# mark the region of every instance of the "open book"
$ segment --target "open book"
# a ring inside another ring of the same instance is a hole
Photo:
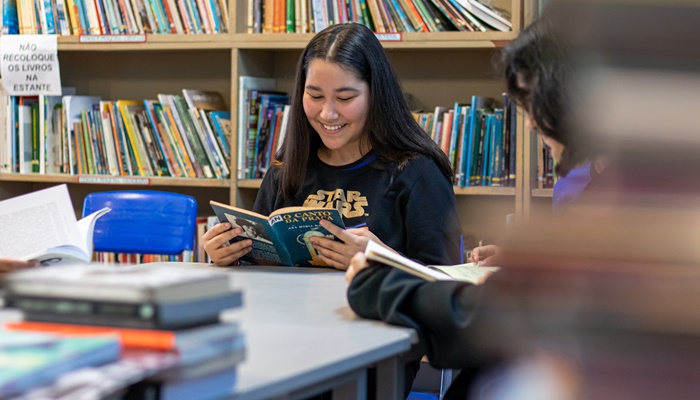
[[[86,263],[92,259],[93,241],[93,231],[96,220],[111,209],[104,208],[82,219],[77,221],[68,190],[65,184],[0,201],[0,258],[7,258],[25,260],[39,260],[42,265],[50,265],[68,263]]]
[[[335,237],[320,225],[319,221],[323,218],[344,229],[344,224],[340,212],[336,209],[321,208],[289,207],[277,210],[268,217],[257,213],[213,201],[209,201],[220,222],[230,222],[233,228],[241,227],[243,231],[242,235],[234,238],[232,242],[248,239],[252,239],[252,250],[240,259],[258,265],[317,266],[326,266],[313,247],[309,239],[313,236],[319,236],[333,239]]]
[[[444,266],[424,266],[401,255],[373,241],[369,241],[365,250],[365,254],[368,261],[374,261],[397,268],[411,274],[419,277],[428,281],[451,280],[463,281],[475,284],[481,284],[491,274],[500,268],[494,267],[479,266],[474,263]]]

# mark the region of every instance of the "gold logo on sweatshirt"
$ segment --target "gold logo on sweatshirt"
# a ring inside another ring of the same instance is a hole
[[[304,202],[303,206],[308,207],[331,208],[338,209],[345,218],[351,218],[363,216],[365,212],[364,207],[368,205],[366,197],[361,195],[360,191],[347,191],[347,193],[342,189],[337,189],[332,191],[318,190],[316,194],[310,194]]]

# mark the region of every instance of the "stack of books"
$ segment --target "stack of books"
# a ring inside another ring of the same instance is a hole
[[[131,384],[130,390],[146,393],[164,399],[187,398],[188,393],[204,390],[213,397],[230,393],[236,381],[236,367],[245,357],[244,338],[236,322],[223,323],[218,319],[223,310],[242,306],[242,292],[231,289],[230,274],[209,269],[158,264],[128,266],[102,265],[76,265],[23,271],[9,276],[5,282],[5,300],[8,306],[17,308],[23,312],[25,320],[6,324],[6,329],[13,331],[30,331],[59,334],[67,337],[99,335],[118,338],[124,350],[121,362],[126,357],[130,364],[143,364],[142,360],[151,358],[155,368],[141,368],[132,375],[123,377],[121,383],[102,388],[104,396]],[[98,386],[102,383],[93,381],[92,386]]]
[[[114,337],[105,336],[61,337],[57,335],[39,333],[15,332],[0,330],[0,398],[6,399],[23,393],[32,388],[50,383],[61,375],[81,368],[96,366],[107,363],[114,362],[119,358],[120,348],[118,340]]]

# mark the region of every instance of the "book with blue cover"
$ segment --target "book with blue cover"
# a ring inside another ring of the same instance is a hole
[[[24,332],[13,332],[1,331],[0,340],[3,344],[0,348],[0,399],[20,394],[26,391],[49,383],[64,373],[84,367],[99,365],[115,361],[119,358],[120,350],[119,342],[116,336],[70,337],[63,337],[45,334],[36,334]],[[26,340],[29,335],[33,340]]]
[[[17,8],[17,4],[16,0],[3,0],[2,5],[2,34],[19,34],[19,25]]]
[[[345,227],[339,210],[330,208],[287,207],[277,210],[268,217],[257,213],[217,202],[209,201],[220,222],[230,222],[233,228],[240,227],[243,232],[240,236],[233,238],[232,243],[248,239],[252,240],[252,250],[240,260],[258,265],[307,266],[327,266],[313,247],[309,239],[313,236],[319,236],[334,239],[333,235],[320,225],[320,220],[324,219],[344,229]]]
[[[25,320],[73,324],[108,326],[142,329],[180,329],[218,322],[221,311],[242,306],[242,292],[238,290],[218,294],[214,293],[210,296],[173,302],[135,302],[91,300],[82,298],[64,298],[36,295],[24,295],[8,294],[5,300],[8,306],[22,310]]]

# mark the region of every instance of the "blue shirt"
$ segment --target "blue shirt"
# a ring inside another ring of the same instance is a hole
[[[580,167],[573,169],[564,177],[560,177],[557,181],[554,187],[553,194],[552,209],[555,214],[560,213],[565,207],[568,204],[580,196],[580,195],[588,185],[592,178],[591,169],[593,168],[592,163],[588,163]]]

